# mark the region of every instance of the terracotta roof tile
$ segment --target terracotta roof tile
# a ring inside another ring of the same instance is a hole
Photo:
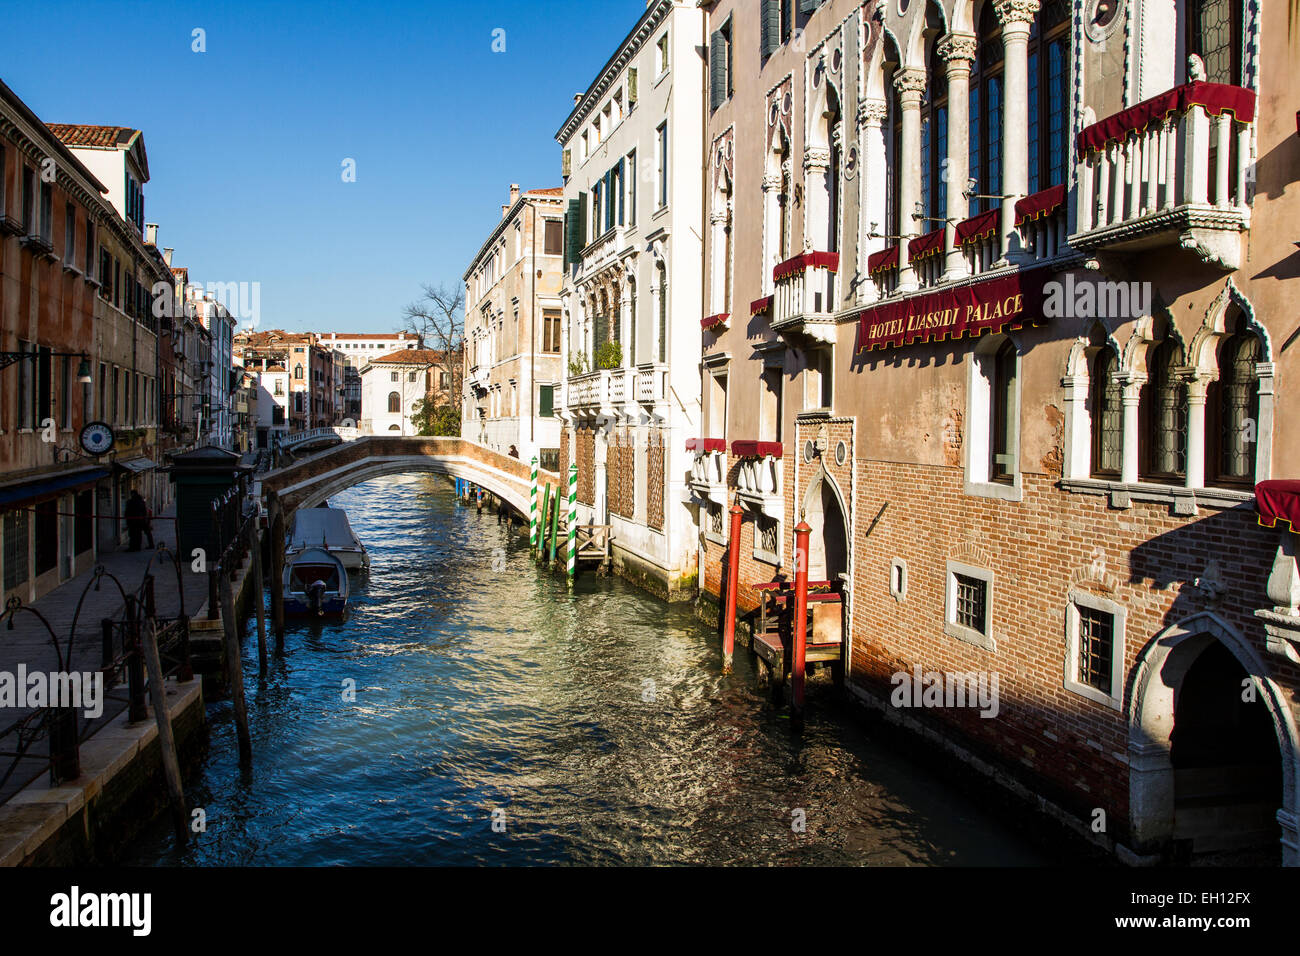
[[[132,128],[117,126],[106,126],[79,124],[58,124],[50,123],[46,126],[62,141],[69,146],[78,146],[104,148],[128,147],[139,131]]]

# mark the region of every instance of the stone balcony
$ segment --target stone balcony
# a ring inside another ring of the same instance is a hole
[[[737,493],[741,501],[752,510],[779,521],[784,517],[783,461],[784,451],[782,443],[744,440],[737,440],[731,444],[732,455],[738,459],[737,484]]]
[[[611,370],[597,370],[570,377],[567,381],[565,396],[566,409],[577,412],[598,412],[609,408],[610,402],[610,390]]]
[[[702,502],[706,501],[725,506],[727,502],[727,466],[726,443],[724,439],[695,438],[686,440],[686,450],[694,455],[688,485],[694,498]]]
[[[796,335],[827,343],[835,341],[836,277],[839,266],[839,253],[808,251],[776,265],[773,270],[774,288],[769,311],[773,330],[785,336]]]
[[[634,375],[635,400],[642,405],[655,406],[666,404],[668,397],[668,384],[669,366],[665,364],[641,364],[636,367]]]
[[[1085,111],[1085,127],[1078,135],[1077,231],[1068,241],[1076,249],[1129,251],[1165,246],[1189,248],[1205,261],[1230,270],[1242,264],[1242,234],[1250,225],[1248,180],[1255,106],[1254,91],[1224,84],[1191,81],[1095,123]]]

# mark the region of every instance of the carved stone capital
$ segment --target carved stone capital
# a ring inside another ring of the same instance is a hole
[[[1013,24],[1020,23],[1028,26],[1032,23],[1040,8],[1039,0],[993,0],[995,12],[999,21],[1004,27]]]
[[[924,70],[913,68],[908,68],[899,71],[895,76],[894,83],[897,91],[905,96],[911,92],[917,96],[909,98],[919,105],[920,96],[926,88],[926,76]],[[903,105],[907,105],[906,98]]]
[[[766,174],[762,181],[762,187],[763,191],[780,190],[784,180],[782,175],[778,174]]]
[[[973,34],[961,33],[949,33],[940,39],[937,45],[936,50],[940,58],[949,64],[949,71],[956,65],[968,71],[975,58],[977,47],[977,40]]]
[[[828,169],[830,166],[830,149],[821,147],[809,147],[805,149],[804,164],[804,168],[806,172],[813,169]]]
[[[857,119],[859,127],[882,125],[887,115],[887,104],[885,100],[867,99],[860,102]]]

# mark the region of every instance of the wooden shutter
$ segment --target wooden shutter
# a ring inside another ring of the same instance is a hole
[[[566,179],[570,176],[572,165],[572,151],[569,149],[565,149],[562,154],[562,177]]]
[[[710,109],[715,112],[726,99],[726,41],[724,35],[720,29],[712,34],[710,40]]]
[[[637,101],[638,95],[638,68],[632,66],[628,71],[628,95],[629,108]]]
[[[544,385],[540,387],[540,402],[539,417],[553,417],[553,386],[548,385]]]
[[[617,169],[618,207],[617,219],[620,226],[624,224],[625,220],[626,169],[626,162],[625,158],[620,158]]]
[[[768,58],[775,52],[779,45],[780,23],[780,0],[762,0],[761,11],[761,54],[764,59]]]
[[[810,13],[816,10],[821,4],[823,0],[800,0],[799,11],[805,13]]]
[[[565,252],[564,263],[566,267],[578,260],[578,253],[581,248],[579,244],[578,225],[581,221],[581,213],[579,199],[569,200],[567,211],[565,215]]]

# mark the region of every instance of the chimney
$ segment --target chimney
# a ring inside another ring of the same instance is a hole
[[[506,219],[505,218],[511,206],[503,204],[501,208],[502,210],[502,219]]]
[[[520,188],[519,184],[511,184],[510,189],[510,204],[512,205],[518,201],[520,194]]]
[[[154,223],[145,223],[145,242],[151,245],[156,245],[158,225]]]
[[[173,248],[164,248],[163,252],[164,260],[168,267],[171,267],[174,250]]]
[[[574,96],[574,102],[575,106],[580,103],[582,99],[584,94],[580,93],[576,93]]]

